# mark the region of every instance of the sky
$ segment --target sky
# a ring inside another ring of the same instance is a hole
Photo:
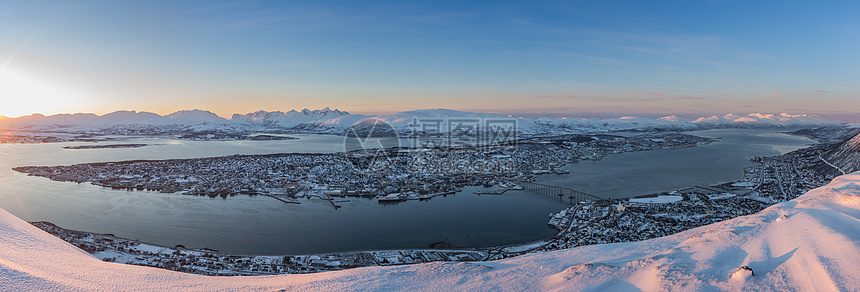
[[[37,113],[48,114],[82,112],[102,114],[118,110],[138,110],[165,114],[184,109],[205,109],[224,116],[255,111],[330,107],[362,114],[385,114],[414,109],[439,108],[529,116],[572,117],[677,115],[691,117],[713,114],[767,112],[809,113],[840,121],[860,121],[860,1],[471,1],[222,1],[4,1],[0,2],[0,115],[13,117]]]

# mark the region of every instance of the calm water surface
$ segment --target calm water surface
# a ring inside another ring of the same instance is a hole
[[[348,198],[350,202],[338,204],[344,207],[334,210],[327,202],[313,199],[304,201],[300,205],[286,204],[267,197],[238,195],[227,199],[189,196],[153,192],[113,190],[86,184],[56,182],[15,172],[10,168],[27,165],[54,165],[139,159],[189,158],[243,154],[334,152],[343,151],[342,137],[322,135],[291,135],[302,139],[281,141],[182,141],[160,138],[139,138],[128,142],[154,144],[143,148],[119,149],[66,150],[62,146],[85,145],[90,143],[64,143],[17,145],[0,144],[0,207],[27,221],[49,221],[66,228],[104,233],[170,246],[179,244],[193,248],[206,247],[237,254],[292,254],[399,248],[424,248],[433,243],[442,241],[461,247],[476,247],[520,243],[552,236],[555,232],[546,225],[549,213],[558,211],[569,205],[568,201],[527,191],[509,192],[502,196],[473,195],[474,188],[465,188],[463,192],[426,201],[411,201],[392,204],[380,204],[371,199]],[[750,156],[774,155],[802,147],[813,141],[766,130],[713,130],[692,133],[698,135],[723,138],[720,142],[688,149],[650,151],[612,155],[599,162],[591,161],[568,165],[572,174],[541,176],[538,181],[569,187],[605,197],[618,197],[669,190],[695,184],[708,185],[740,178]]]
[[[540,239],[555,234],[546,224],[548,214],[563,209],[569,202],[525,191],[510,192],[505,196],[479,196],[472,194],[473,188],[467,188],[461,193],[424,201],[411,201],[392,204],[380,204],[374,199],[347,198],[350,202],[338,203],[342,208],[334,210],[328,202],[314,199],[302,201],[300,205],[282,203],[269,197],[240,195],[224,199],[140,191],[114,190],[91,185],[52,181],[41,177],[31,177],[11,170],[14,166],[35,165],[54,165],[139,159],[187,158],[244,154],[334,152],[343,151],[342,137],[321,135],[292,135],[302,139],[281,141],[181,141],[169,139],[134,139],[133,142],[154,144],[143,148],[114,149],[66,150],[62,146],[85,145],[90,143],[65,143],[18,145],[0,145],[0,207],[27,221],[49,221],[67,228],[115,235],[168,246],[181,244],[187,247],[208,247],[227,252],[243,254],[289,254],[378,249],[409,248],[425,248],[436,242],[446,242],[455,246],[470,247],[519,243]]]
[[[816,143],[815,141],[802,137],[784,134],[777,130],[747,129],[720,129],[684,133],[704,137],[719,138],[718,142],[690,148],[633,152],[610,155],[599,161],[586,161],[567,165],[563,168],[570,170],[570,174],[562,176],[541,176],[536,180],[542,183],[567,187],[605,198],[621,198],[678,189],[696,185],[707,186],[742,179],[744,168],[755,164],[748,159],[752,156],[769,156],[783,154]]]

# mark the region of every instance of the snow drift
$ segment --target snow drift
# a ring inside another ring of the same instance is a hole
[[[7,291],[170,290],[204,291],[245,290],[433,290],[437,291],[470,290],[606,290],[614,291],[717,290],[796,291],[827,290],[860,291],[860,195],[860,172],[839,177],[829,184],[790,201],[771,206],[759,213],[693,229],[670,236],[639,242],[588,246],[567,250],[532,254],[498,261],[466,263],[441,262],[404,266],[372,267],[314,274],[243,277],[215,277],[187,274],[153,268],[103,262],[0,209],[0,289]],[[752,270],[740,269],[744,265]]]

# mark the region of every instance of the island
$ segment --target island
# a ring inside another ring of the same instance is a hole
[[[99,149],[122,148],[137,148],[141,147],[148,146],[148,144],[110,144],[108,145],[88,145],[70,146],[66,146],[62,148],[65,149],[69,149],[73,150],[78,149]]]
[[[692,147],[713,142],[715,139],[676,133],[657,133],[627,137],[610,135],[568,135],[530,138],[487,145],[403,148],[363,149],[347,152],[323,154],[286,153],[262,155],[237,155],[189,159],[143,160],[78,164],[65,166],[35,166],[15,167],[16,171],[60,181],[87,183],[116,189],[141,190],[225,198],[239,194],[256,194],[276,197],[285,202],[294,202],[298,198],[316,197],[327,200],[341,196],[376,196],[399,200],[412,199],[425,199],[454,191],[465,186],[515,185],[519,182],[530,182],[538,175],[565,173],[563,165],[583,160],[598,160],[610,154],[623,152]]]
[[[813,155],[821,147],[810,147],[779,156],[761,158],[761,164],[747,168],[743,179],[716,186],[695,186],[669,192],[624,199],[589,200],[583,201],[550,217],[548,226],[559,230],[555,236],[542,240],[514,245],[476,248],[456,248],[437,243],[430,244],[427,249],[411,249],[345,252],[319,254],[263,256],[226,254],[207,248],[190,249],[183,246],[165,247],[109,235],[64,229],[48,222],[32,222],[33,225],[74,245],[104,261],[154,267],[190,273],[219,276],[254,275],[266,275],[290,273],[312,273],[370,266],[384,266],[442,261],[485,261],[502,259],[535,252],[557,250],[586,245],[638,241],[666,236],[697,227],[759,212],[772,204],[792,200],[807,190],[827,183],[827,179],[819,173],[805,171],[814,161]]]

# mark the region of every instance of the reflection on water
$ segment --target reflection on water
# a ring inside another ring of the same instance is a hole
[[[301,205],[285,204],[266,197],[241,195],[224,199],[138,191],[119,191],[83,184],[54,182],[40,177],[31,177],[12,171],[12,167],[28,165],[56,165],[123,160],[185,158],[246,154],[337,152],[343,150],[343,137],[323,135],[291,135],[302,139],[277,141],[185,141],[157,138],[134,139],[133,143],[146,143],[152,146],[126,149],[64,150],[62,146],[85,145],[89,143],[0,145],[0,207],[28,221],[51,221],[62,227],[116,235],[169,246],[208,247],[227,252],[246,254],[288,254],[395,248],[425,248],[432,243],[443,242],[462,247],[475,247],[519,243],[547,237],[555,233],[547,227],[548,214],[570,205],[566,200],[527,191],[510,191],[502,196],[478,196],[471,193],[478,188],[465,188],[463,192],[426,201],[411,201],[388,205],[368,199],[351,198],[335,211],[327,201],[303,200]],[[750,156],[773,155],[810,144],[810,140],[763,130],[712,130],[692,133],[698,135],[724,138],[719,142],[695,148],[628,153],[610,156],[599,162],[591,161],[568,165],[571,174],[540,176],[539,182],[570,187],[601,196],[621,196],[662,191],[696,184],[707,185],[740,178]]]

